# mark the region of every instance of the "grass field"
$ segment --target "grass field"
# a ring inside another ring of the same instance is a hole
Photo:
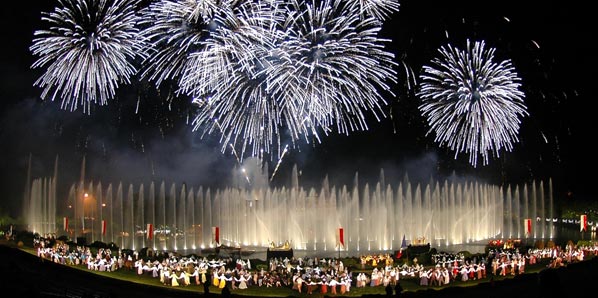
[[[76,266],[67,266],[80,271],[104,277],[144,286],[151,290],[153,288],[165,289],[191,293],[203,293],[203,286],[194,284],[187,286],[172,287],[161,284],[157,278],[153,278],[148,274],[140,275],[133,271],[123,269],[113,272],[104,272],[89,270],[83,265]],[[426,292],[439,291],[449,288],[469,288],[476,287],[480,285],[493,285],[519,277],[512,276],[508,275],[504,277],[488,274],[487,278],[479,280],[471,280],[466,282],[458,281],[454,281],[449,285],[440,287],[436,286],[419,286],[419,279],[413,278],[404,278],[400,280],[405,294]],[[303,297],[308,294],[298,292],[287,287],[274,288],[260,287],[254,286],[244,290],[235,289],[230,291],[233,295],[244,296],[267,297]],[[358,288],[353,286],[350,291],[343,295],[345,297],[356,297],[385,295],[385,290],[383,286]],[[533,265],[526,265],[526,275],[531,275],[539,273],[546,268],[548,261],[546,260]],[[26,252],[36,257],[36,253],[34,249],[30,248],[21,248],[21,250]],[[216,287],[210,286],[210,293],[220,294],[221,290]],[[310,297],[324,296],[317,290]],[[371,268],[363,271],[369,275],[371,272]],[[360,270],[353,270],[355,276]]]

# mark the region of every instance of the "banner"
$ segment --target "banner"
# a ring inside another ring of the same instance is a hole
[[[146,232],[147,234],[147,238],[151,240],[153,237],[154,232],[153,228],[153,224],[147,224]]]
[[[106,228],[107,224],[106,220],[102,220],[101,223],[102,228],[101,229],[101,234],[104,235],[106,234]]]
[[[587,229],[587,215],[581,215],[580,220],[580,232],[582,231],[586,231]]]
[[[346,246],[345,245],[344,240],[344,230],[341,226],[341,228],[339,228],[339,242],[342,247]]]
[[[399,259],[401,258],[403,254],[403,250],[407,249],[407,244],[405,236],[405,234],[404,233],[402,240],[400,249],[397,251],[395,256],[398,260]]]
[[[212,239],[214,243],[220,244],[219,233],[219,227],[215,226],[216,227],[212,227],[212,235],[213,239]]]
[[[532,229],[532,220],[530,219],[524,219],[525,236],[526,235],[531,235]]]
[[[397,251],[395,257],[395,258],[400,259],[402,258],[402,252],[403,250],[401,249]]]
[[[63,225],[64,231],[68,231],[68,219],[67,217],[63,217]]]

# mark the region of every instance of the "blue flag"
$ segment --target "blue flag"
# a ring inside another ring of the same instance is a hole
[[[401,245],[401,249],[407,248],[407,244],[406,242],[405,235],[404,233]]]

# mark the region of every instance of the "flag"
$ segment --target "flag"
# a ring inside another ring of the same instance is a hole
[[[341,226],[341,228],[339,228],[339,242],[342,247],[346,246],[345,245],[344,240],[344,230]]]
[[[215,226],[213,227],[212,228],[212,232],[213,242],[217,243],[218,244],[220,243],[219,236],[219,227]]]
[[[147,224],[146,232],[147,234],[147,238],[151,240],[153,237],[153,224]]]
[[[526,235],[530,235],[532,230],[532,220],[530,219],[524,219],[524,223],[525,233]]]
[[[396,253],[395,257],[398,259],[400,259],[402,256],[402,252],[407,248],[407,244],[405,236],[405,234],[404,233],[400,248]]]
[[[64,231],[68,231],[68,219],[67,217],[63,217],[63,223]]]
[[[401,245],[401,250],[406,249],[407,247],[407,243],[405,238],[405,234],[404,233]]]
[[[580,232],[582,231],[586,231],[587,229],[587,215],[581,215],[580,220]]]
[[[102,230],[101,231],[102,235],[105,235],[106,233],[106,228],[107,224],[106,220],[102,220],[102,226],[101,224],[102,228],[101,228]]]
[[[400,259],[402,256],[402,249],[401,249],[397,251],[395,257],[396,259]]]

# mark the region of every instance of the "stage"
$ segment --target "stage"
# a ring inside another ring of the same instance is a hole
[[[282,259],[286,258],[291,259],[293,258],[293,250],[292,248],[286,249],[277,249],[269,248],[267,251],[267,260],[269,260],[273,258]]]

